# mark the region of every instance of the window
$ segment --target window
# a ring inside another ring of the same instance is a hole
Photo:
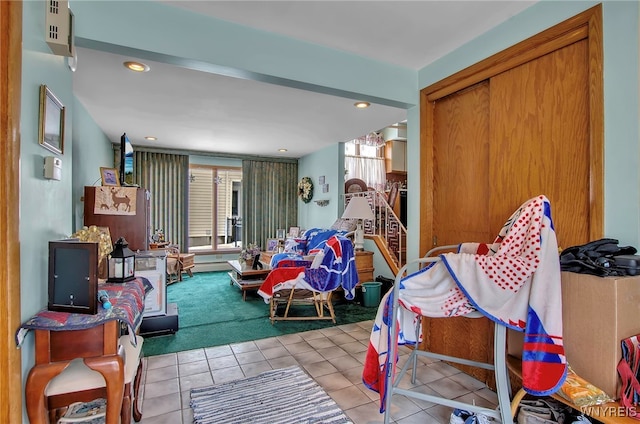
[[[384,146],[379,147],[349,142],[345,142],[345,166],[347,173],[346,179],[355,178],[363,179],[368,187],[372,187],[378,190],[384,190],[386,181],[386,175],[384,159],[383,155],[384,151]]]
[[[189,188],[189,234],[190,252],[241,249],[242,211],[242,168],[221,167],[202,165],[190,165]]]

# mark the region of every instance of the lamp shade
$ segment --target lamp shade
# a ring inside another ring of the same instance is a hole
[[[372,220],[376,218],[373,213],[370,205],[365,197],[353,197],[349,202],[341,218],[348,219],[355,219]]]

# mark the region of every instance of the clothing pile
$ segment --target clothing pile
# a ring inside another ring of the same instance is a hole
[[[591,420],[579,412],[561,403],[550,398],[540,398],[529,400],[524,399],[520,401],[517,417],[517,424],[580,424],[591,423]]]

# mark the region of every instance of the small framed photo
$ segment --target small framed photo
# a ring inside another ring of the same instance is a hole
[[[329,191],[329,184],[323,184],[322,187],[322,192],[324,193],[328,193]]]
[[[298,227],[290,227],[289,230],[289,236],[294,238],[298,237],[300,232],[300,228]]]
[[[120,186],[119,178],[118,174],[118,170],[114,168],[101,167],[100,169],[102,184],[102,186]]]
[[[277,229],[276,232],[276,239],[282,240],[285,239],[285,229]]]
[[[319,184],[321,185],[325,184],[325,176],[320,176],[319,179]]]
[[[266,251],[269,252],[274,252],[277,250],[278,244],[278,239],[276,238],[268,238],[266,244]]]
[[[65,119],[65,107],[60,101],[46,85],[40,85],[40,92],[39,119],[39,131],[38,140],[40,145],[49,150],[57,154],[63,154]]]

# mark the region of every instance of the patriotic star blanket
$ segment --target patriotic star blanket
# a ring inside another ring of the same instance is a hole
[[[385,295],[378,310],[371,335],[363,373],[363,382],[371,389],[380,393],[383,413],[386,394],[385,375],[389,366],[395,367],[395,361],[387,361],[392,339],[399,344],[417,344],[414,327],[419,316],[438,317],[463,316],[476,309],[498,324],[525,333],[522,364],[523,388],[532,395],[543,396],[555,393],[566,379],[567,367],[562,338],[562,315],[560,270],[557,241],[552,221],[549,200],[544,196],[539,196],[524,203],[506,222],[493,244],[465,243],[459,246],[459,252],[440,255],[440,260],[421,270],[402,279],[399,286],[398,331],[394,338],[390,336],[393,290]]]
[[[318,292],[330,292],[341,286],[344,290],[346,299],[351,300],[355,295],[355,288],[359,280],[355,264],[355,257],[351,240],[340,236],[334,236],[327,240],[324,250],[324,256],[319,267],[315,268],[305,267],[281,267],[272,269],[258,291],[267,304],[275,291],[294,288],[306,289]]]

